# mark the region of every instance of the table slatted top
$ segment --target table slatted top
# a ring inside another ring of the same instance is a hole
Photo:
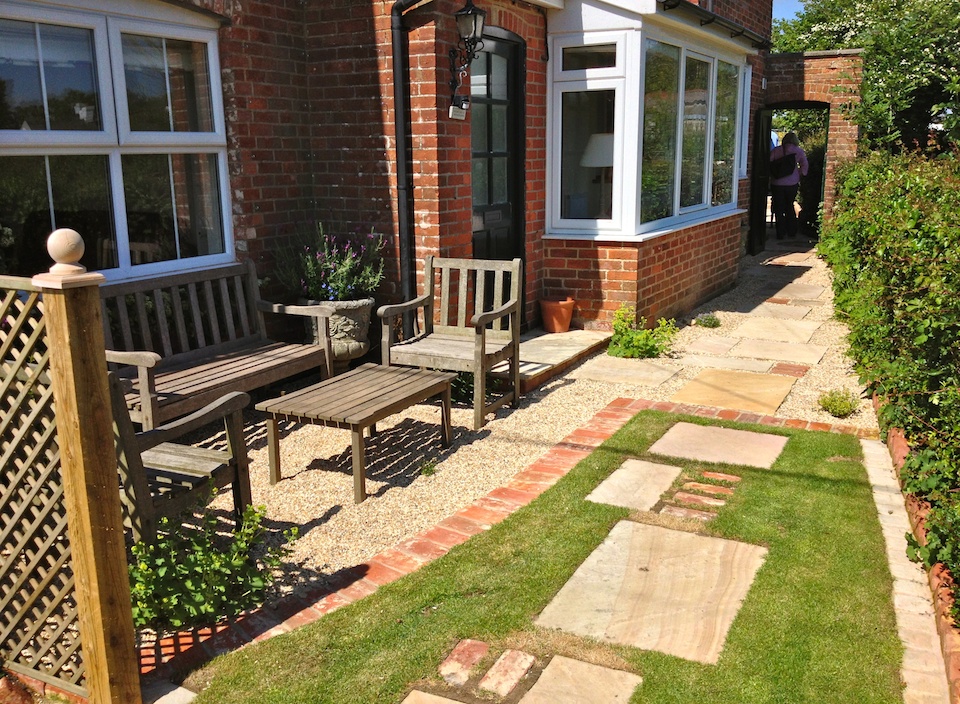
[[[402,367],[389,367],[368,363],[349,371],[300,390],[258,403],[255,409],[276,415],[322,422],[330,422],[353,426],[365,426],[442,392],[457,375],[453,373]]]

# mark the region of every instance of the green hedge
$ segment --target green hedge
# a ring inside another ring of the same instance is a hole
[[[850,349],[862,381],[888,402],[881,410],[881,425],[902,427],[914,450],[903,468],[905,488],[932,503],[928,520],[929,544],[916,552],[928,565],[941,561],[956,575],[960,575],[960,340],[960,165],[956,158],[929,160],[922,156],[873,154],[842,168],[838,175],[838,195],[833,218],[824,228],[819,249],[833,269],[836,306],[850,326]]]

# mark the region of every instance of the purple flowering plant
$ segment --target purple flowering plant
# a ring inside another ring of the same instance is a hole
[[[276,250],[274,275],[279,285],[295,297],[319,301],[342,301],[372,297],[384,279],[383,236],[372,231],[365,233],[358,229],[350,233],[334,234],[326,232],[319,222],[314,233],[296,235],[290,243]]]

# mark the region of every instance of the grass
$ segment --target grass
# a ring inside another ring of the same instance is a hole
[[[196,704],[237,702],[342,703],[400,702],[417,681],[441,692],[436,667],[460,638],[477,638],[491,643],[494,649],[519,642],[540,658],[558,654],[613,660],[644,676],[633,702],[785,702],[901,702],[899,672],[901,654],[890,596],[892,582],[886,563],[879,526],[856,439],[841,435],[785,430],[791,441],[771,471],[679,462],[689,471],[721,469],[744,477],[734,495],[706,531],[719,536],[768,546],[769,553],[730,631],[718,665],[706,665],[623,646],[612,646],[538,630],[531,622],[618,520],[626,518],[627,510],[583,501],[583,497],[629,456],[643,458],[646,449],[676,420],[743,427],[646,411],[638,415],[545,494],[486,533],[478,535],[443,558],[357,602],[293,632],[218,658],[196,679],[210,681]]]

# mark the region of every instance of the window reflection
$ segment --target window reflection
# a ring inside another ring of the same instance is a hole
[[[648,222],[666,217],[673,214],[674,190],[678,130],[677,117],[679,98],[680,64],[680,48],[651,40],[645,42],[646,51],[643,134],[642,175],[640,200],[641,222]]]
[[[571,91],[563,93],[561,109],[561,163],[560,170],[561,202],[561,217],[569,219],[611,218],[613,185],[612,181],[615,93],[614,89],[592,91]]]
[[[708,62],[687,56],[685,64],[683,107],[682,159],[681,172],[680,207],[688,207],[704,203],[704,191],[706,168],[706,149],[710,68]]]
[[[739,69],[735,65],[720,61],[718,67],[716,110],[716,119],[714,131],[714,146],[711,202],[713,206],[728,204],[733,200],[734,188],[734,176],[737,130],[737,111],[739,80]]]

